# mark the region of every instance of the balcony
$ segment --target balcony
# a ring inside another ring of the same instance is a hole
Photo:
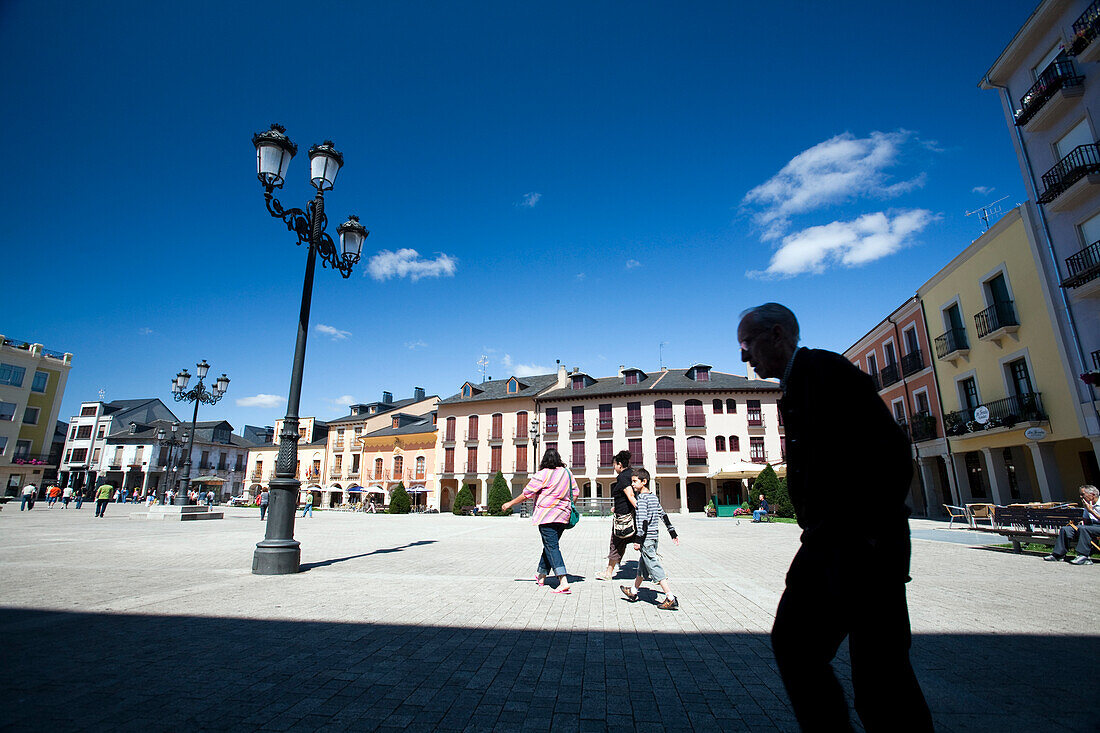
[[[1052,61],[1020,100],[1021,107],[1015,113],[1015,125],[1031,132],[1045,129],[1054,122],[1069,100],[1083,94],[1084,77],[1077,74],[1072,57],[1062,55]]]
[[[360,470],[357,468],[353,468],[347,472],[346,478],[358,478],[360,474]]]
[[[1094,61],[1100,58],[1100,44],[1094,44],[1093,42],[1100,31],[1100,0],[1098,0],[1090,5],[1072,25],[1075,38],[1070,48],[1070,53],[1077,57],[1078,61]]]
[[[263,472],[262,469],[255,469],[249,474],[249,478],[256,481],[262,480],[263,476]],[[163,465],[162,463],[157,465]]]
[[[333,446],[334,450],[343,450],[344,446],[344,441],[340,440],[341,441],[336,441]]]
[[[575,471],[584,472],[586,469],[586,463],[585,459],[576,460],[575,459],[570,462],[570,466],[571,470]]]
[[[478,441],[478,435],[476,431],[464,431],[464,442],[468,444],[472,443],[476,444]]]
[[[570,424],[570,433],[583,433],[585,430],[585,424],[583,420],[581,421],[572,421]]]
[[[881,384],[881,388],[886,388],[900,381],[901,375],[899,367],[896,363],[892,363],[883,367],[880,373]]]
[[[638,431],[642,430],[642,419],[640,415],[636,416],[627,416],[626,421],[626,431]]]
[[[878,371],[873,372],[869,372],[868,375],[870,379],[875,390],[880,391],[882,387]]]
[[[747,423],[749,427],[763,427],[763,422],[762,413],[759,411],[749,410],[747,414]]]
[[[706,421],[704,415],[693,415],[691,416],[685,416],[685,427],[688,429],[706,429]]]
[[[707,454],[702,455],[689,455],[687,460],[688,466],[707,466]]]
[[[925,365],[922,352],[918,349],[902,357],[901,364],[902,374],[907,377],[912,375],[922,370]]]
[[[655,429],[660,431],[675,430],[675,420],[674,416],[669,416],[655,417],[654,424]]]
[[[455,472],[453,463],[445,463],[442,469],[442,475],[453,475]]]
[[[456,437],[455,432],[451,431],[445,433],[443,439],[443,444],[448,444],[448,443],[452,444],[456,442]]]
[[[1077,146],[1042,176],[1044,191],[1038,201],[1054,211],[1066,210],[1076,205],[1084,197],[1091,193],[1093,185],[1100,183],[1100,150],[1096,143]]]
[[[911,437],[909,424],[903,419],[896,419],[895,421],[898,426],[906,436],[907,438]]]
[[[528,467],[526,461],[513,461],[513,473],[520,474],[524,474],[528,473]]]
[[[550,435],[556,435],[558,432],[558,426],[557,422],[547,422],[544,429],[545,434]]]
[[[937,438],[936,419],[934,416],[927,414],[918,414],[913,416],[909,430],[910,437],[913,442],[920,442]]]
[[[340,479],[342,470],[339,466],[334,468],[330,469],[329,474],[329,479]]]
[[[108,464],[108,470],[117,471],[122,469],[122,465],[116,462]]]
[[[1093,287],[1088,289],[1090,294],[1100,292],[1100,282],[1096,282],[1100,276],[1100,241],[1093,243],[1066,259],[1068,277],[1060,283],[1063,288],[1079,288],[1089,283],[1094,283]],[[1096,45],[1100,48],[1100,42]]]
[[[656,464],[659,466],[676,466],[676,457],[674,453],[658,453],[656,459]],[[632,465],[634,462],[632,459]]]
[[[491,431],[488,439],[491,442],[503,442],[503,431]]]
[[[471,464],[469,461],[464,464],[464,474],[477,474],[477,468],[476,463]]]
[[[1047,421],[1048,417],[1043,408],[1040,393],[1028,393],[985,403],[980,406],[944,414],[944,431],[949,436],[956,437],[996,429],[1011,429],[1020,423],[1034,423]],[[984,425],[975,420],[975,412],[982,407],[988,409],[989,419]]]
[[[523,426],[519,426],[513,429],[512,438],[518,442],[523,442],[529,439],[529,428],[525,425]]]
[[[999,346],[1002,338],[1006,335],[1018,331],[1019,325],[1014,306],[1013,301],[999,301],[974,316],[977,333],[980,340],[992,341]]]
[[[614,468],[612,459],[609,457],[605,457],[601,456],[598,466],[598,471],[603,472],[612,471]]]
[[[751,453],[750,451],[749,460],[751,463],[762,464],[768,464],[768,459],[766,453]]]
[[[964,328],[952,328],[935,339],[935,347],[938,358],[951,361],[953,365],[958,358],[967,358],[969,351],[969,347],[966,333]]]
[[[602,417],[598,419],[598,432],[608,432],[613,430],[613,422],[612,418],[608,417]]]

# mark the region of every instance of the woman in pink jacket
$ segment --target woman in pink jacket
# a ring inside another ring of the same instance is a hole
[[[561,535],[567,529],[574,499],[579,497],[580,490],[574,478],[565,465],[556,449],[551,448],[546,451],[540,464],[540,469],[532,478],[524,489],[521,495],[502,505],[502,510],[507,510],[528,499],[535,497],[532,523],[538,526],[543,545],[543,549],[537,568],[536,583],[542,587],[551,569],[559,580],[558,587],[552,592],[567,594],[571,592],[567,572],[559,545]]]

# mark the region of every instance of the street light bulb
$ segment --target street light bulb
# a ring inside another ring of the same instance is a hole
[[[216,384],[216,388],[218,392],[223,394],[227,391],[230,380],[224,372],[217,380]]]
[[[358,262],[360,257],[362,247],[365,239],[370,234],[359,222],[358,215],[349,215],[348,220],[337,228],[340,240],[342,253],[344,260],[353,263]]]
[[[260,181],[265,187],[280,188],[284,183],[290,162],[297,151],[297,147],[285,134],[285,128],[278,124],[273,124],[270,130],[253,135],[253,143],[256,149],[257,157],[257,174]]]
[[[164,441],[166,438],[166,433],[164,429],[160,428],[157,432],[156,437],[157,441]]]
[[[210,366],[205,359],[203,361],[197,364],[197,374],[200,380],[205,378],[208,372]]]
[[[309,151],[311,171],[311,182],[319,191],[332,190],[336,177],[343,164],[343,156],[333,146],[333,141],[327,140],[321,144],[312,146]]]
[[[177,376],[177,383],[181,391],[186,388],[191,375],[185,368]]]

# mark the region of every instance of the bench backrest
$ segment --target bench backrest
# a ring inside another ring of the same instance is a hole
[[[1079,509],[1071,508],[1065,509],[1042,508],[1027,506],[1011,506],[1003,507],[999,506],[994,508],[994,517],[993,522],[995,528],[1009,528],[1031,530],[1035,529],[1056,530],[1080,518],[1081,513]]]
[[[1030,519],[1033,527],[1040,527],[1046,529],[1057,530],[1071,522],[1080,521],[1082,510],[1075,508],[1067,509],[1029,509]]]
[[[998,506],[994,508],[993,524],[995,528],[1013,528],[1026,529],[1029,524],[1029,520],[1028,513],[1030,508],[1021,506]]]

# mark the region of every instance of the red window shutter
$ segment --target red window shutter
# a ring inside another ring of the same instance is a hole
[[[630,402],[627,407],[627,428],[641,428],[641,402]]]
[[[675,447],[673,438],[665,436],[658,438],[656,442],[657,463],[660,465],[666,465],[675,464]]]
[[[692,436],[687,439],[687,456],[690,463],[705,462],[707,457],[705,439],[699,436]]]
[[[557,433],[558,424],[557,421],[558,413],[557,408],[547,408],[546,413],[546,422],[545,431],[548,433]]]
[[[671,427],[673,423],[672,403],[667,400],[658,400],[655,404],[655,423],[656,427]]]
[[[454,473],[454,457],[455,449],[450,447],[445,449],[445,472],[450,473]]]
[[[477,447],[468,447],[467,468],[467,472],[477,472]]]
[[[455,441],[456,429],[456,417],[448,417],[446,423],[446,440],[451,441]]]
[[[613,454],[612,441],[608,440],[600,440],[600,466],[609,466],[612,464]]]
[[[491,447],[491,469],[493,472],[500,471],[501,469],[502,447],[499,445],[495,445]]]
[[[638,373],[633,371],[626,374],[624,380],[624,385],[634,385],[638,384]]]
[[[527,472],[527,445],[521,445],[516,447],[516,472]]]
[[[478,440],[478,415],[471,415],[468,419],[468,434],[467,439],[472,440]]]
[[[631,454],[631,466],[642,466],[643,461],[642,448],[642,440],[639,438],[628,439],[628,450]]]
[[[695,400],[688,400],[685,404],[685,421],[687,427],[705,427],[705,418],[701,401]]]
[[[583,441],[576,441],[572,443],[573,467],[583,467],[585,463],[585,445]]]
[[[528,429],[527,420],[527,412],[517,413],[516,422],[516,438],[523,438],[527,436]]]
[[[492,437],[499,440],[502,436],[502,414],[497,413],[492,416]]]

